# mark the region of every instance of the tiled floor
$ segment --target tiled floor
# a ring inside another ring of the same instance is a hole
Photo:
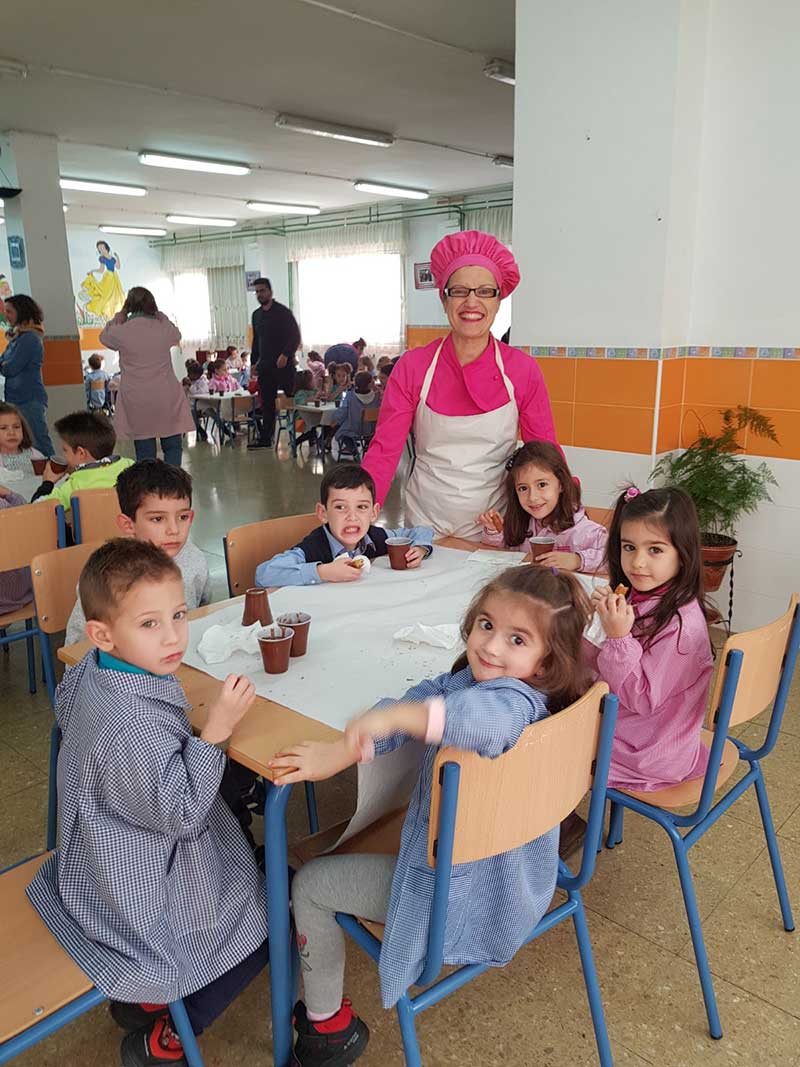
[[[748,795],[692,851],[692,864],[725,1035],[718,1043],[709,1039],[671,848],[653,824],[628,816],[623,846],[600,855],[595,878],[584,896],[616,1063],[626,1066],[690,1067],[721,1064],[764,1067],[800,1065],[800,941],[783,931],[756,807]],[[597,1061],[572,930],[564,924],[519,954],[509,967],[485,975],[419,1018],[419,1037],[426,1067],[468,1063],[514,1067],[582,1067]],[[190,447],[185,463],[195,477],[195,540],[208,554],[218,599],[226,595],[221,537],[229,527],[261,518],[312,510],[321,474],[316,461],[304,464],[270,452],[246,453],[240,445],[216,453],[208,446]],[[8,657],[0,652],[0,865],[4,866],[41,849],[44,843],[49,708],[45,696],[28,696],[22,647],[16,646]],[[800,685],[795,682],[779,745],[764,766],[795,912],[800,908]],[[267,978],[263,975],[200,1040],[207,1065],[270,1064],[271,1056]],[[16,1060],[20,1067],[47,1065],[93,1067],[118,1063],[119,1032],[101,1007]],[[363,1064],[397,1067],[403,1063],[395,1015],[381,1010],[375,972],[361,952],[349,946],[347,991],[373,1033]],[[332,822],[346,815],[354,800],[353,775],[318,786],[321,813]],[[291,806],[291,831],[300,834],[304,827],[301,791],[295,791]],[[399,516],[396,490],[384,516],[392,523]],[[748,739],[760,737],[765,726],[759,721],[745,728]]]

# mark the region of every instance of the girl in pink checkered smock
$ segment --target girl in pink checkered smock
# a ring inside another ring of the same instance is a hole
[[[712,655],[704,610],[699,530],[694,503],[684,491],[673,488],[653,489],[643,493],[632,486],[618,498],[608,540],[607,557],[610,584],[595,590],[592,597],[606,637],[600,649],[583,642],[591,665],[619,699],[619,709],[608,786],[649,793],[705,774],[709,753],[700,739],[712,671]],[[625,594],[614,591],[623,586]]]

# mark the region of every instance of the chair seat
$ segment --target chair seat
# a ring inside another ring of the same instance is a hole
[[[47,858],[47,853],[0,874],[0,913],[3,917],[4,930],[0,945],[0,1043],[6,1041],[46,1018],[93,988],[92,983],[59,945],[28,900],[25,891],[38,869]]]
[[[33,601],[11,612],[4,614],[0,614],[0,628],[4,628],[16,622],[23,621],[35,618],[35,607]]]
[[[406,814],[406,808],[388,814],[359,832],[329,854],[338,855],[358,853],[375,854],[397,854],[399,850],[401,833]],[[330,849],[348,826],[349,820],[345,820],[327,829],[316,834],[305,837],[289,848],[289,858],[292,866],[299,867]]]
[[[663,789],[651,792],[639,792],[631,790],[620,790],[618,791],[655,807],[672,810],[699,803],[705,777],[700,777],[685,781]],[[730,740],[726,740],[715,789],[720,788],[731,776],[739,761],[739,750]],[[702,742],[710,749],[713,738],[713,732],[704,728],[701,733]]]

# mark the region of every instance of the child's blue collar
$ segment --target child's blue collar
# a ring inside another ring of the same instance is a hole
[[[123,673],[138,675],[147,675],[151,677],[161,678],[168,677],[168,675],[159,675],[155,674],[112,655],[102,650],[98,650],[97,657],[97,664],[100,669],[113,670]]]

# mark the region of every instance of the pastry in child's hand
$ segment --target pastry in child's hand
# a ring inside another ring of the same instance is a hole
[[[354,558],[349,561],[349,566],[359,570],[363,568],[365,562],[364,558]]]
[[[503,528],[503,520],[497,511],[491,509],[490,514],[491,521],[495,529],[498,533],[502,532]]]
[[[615,588],[614,593],[616,595],[622,595],[622,596],[626,595],[628,591],[628,587],[621,583]]]

